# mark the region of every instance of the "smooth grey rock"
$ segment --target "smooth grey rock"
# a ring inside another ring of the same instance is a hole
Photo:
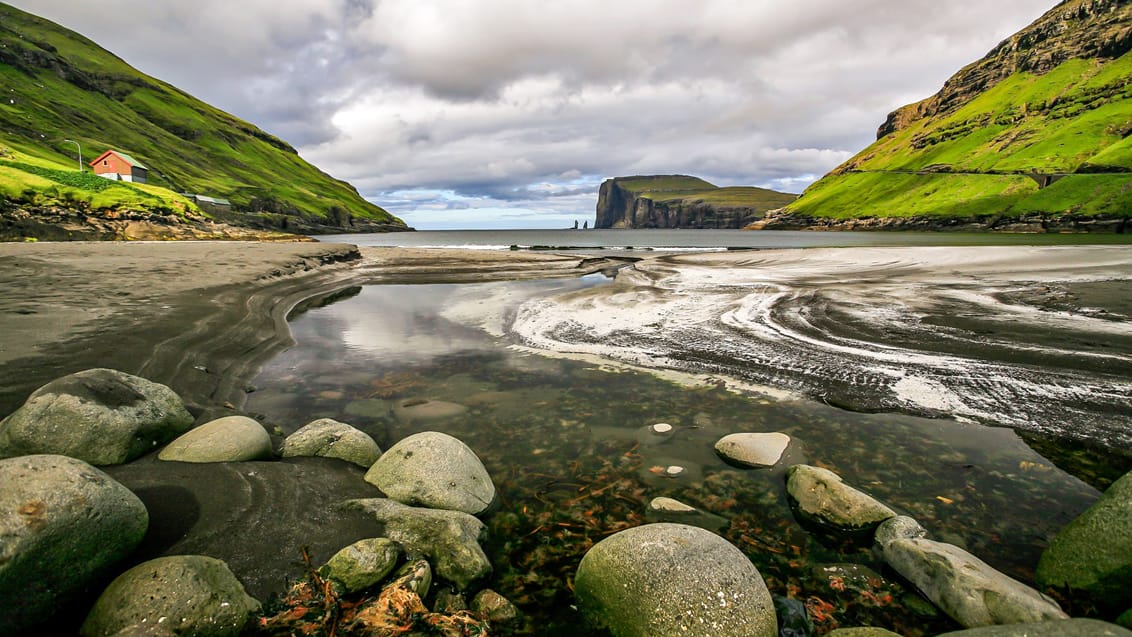
[[[896,539],[925,538],[928,533],[916,519],[906,516],[896,516],[881,523],[877,528],[874,535],[874,541],[876,545],[882,547],[889,542]]]
[[[422,432],[401,440],[383,454],[370,468],[364,479],[377,487],[389,497],[404,504],[465,512],[474,515],[484,512],[495,500],[495,487],[481,461],[467,445],[452,436],[437,432]]]
[[[360,540],[337,552],[320,570],[323,577],[339,582],[347,593],[362,591],[373,586],[383,580],[396,566],[401,552],[396,543],[387,538],[371,538]]]
[[[258,422],[251,418],[236,415],[224,417],[205,423],[174,440],[157,455],[160,460],[199,463],[236,462],[263,459],[271,457],[273,452],[270,436]]]
[[[478,541],[485,529],[484,524],[472,515],[457,511],[429,509],[408,506],[389,499],[377,499],[347,500],[345,507],[368,513],[384,526],[385,536],[401,544],[409,557],[422,556],[428,557],[437,575],[453,583],[461,590],[467,589],[471,583],[490,574],[492,567]]]
[[[873,529],[885,520],[897,516],[893,510],[866,494],[844,483],[839,475],[829,470],[807,465],[793,465],[787,472],[787,491],[792,501],[803,516],[834,530],[844,532],[859,532]]]
[[[143,539],[149,522],[146,508],[132,492],[86,462],[61,455],[29,455],[0,461],[0,599],[4,600],[4,609],[0,616],[0,635],[19,634],[47,618],[61,605],[69,601],[86,586],[131,552]]]
[[[54,380],[33,392],[24,404],[0,423],[0,458],[37,454],[58,454],[80,459],[95,465],[113,465],[129,462],[190,429],[194,420],[179,396],[166,386],[111,369],[91,369]]]
[[[735,433],[722,437],[714,446],[716,452],[726,459],[739,464],[750,467],[769,467],[777,464],[789,445],[791,440],[787,434],[776,433]]]
[[[664,497],[657,497],[650,501],[649,508],[651,512],[666,513],[693,513],[699,510],[694,507],[690,506],[672,498]]]
[[[137,624],[168,625],[175,634],[205,637],[234,637],[240,634],[252,614],[260,609],[259,602],[247,595],[243,587],[223,561],[204,556],[187,555],[158,558],[141,564],[127,571],[114,580],[98,599],[81,627],[82,637],[105,637]]]
[[[466,406],[452,402],[417,399],[397,402],[393,408],[393,414],[399,421],[408,422],[429,422],[454,417],[464,414],[467,410]]]
[[[282,457],[312,456],[338,458],[365,468],[369,467],[381,456],[381,450],[374,440],[367,434],[347,424],[328,418],[313,421],[296,431],[285,439],[282,449]]]
[[[981,627],[945,633],[937,637],[1132,637],[1132,632],[1119,626],[1098,620],[1082,618],[1056,620],[1043,622]]]
[[[641,526],[617,533],[593,546],[582,559],[575,578],[575,592],[580,610],[591,624],[608,630],[617,637],[774,637],[778,633],[776,616],[770,594],[759,572],[744,554],[721,537],[703,529],[686,525],[661,523]]]
[[[1113,483],[1097,501],[1056,535],[1042,555],[1037,568],[1037,579],[1040,585],[1086,592],[1091,598],[1108,606],[1125,607],[1132,605],[1132,473],[1128,473]]]
[[[471,604],[472,611],[494,626],[504,625],[514,622],[519,616],[518,608],[502,595],[490,589],[484,589],[475,595]]]
[[[918,589],[938,607],[962,625],[968,627],[1034,622],[1068,617],[1055,602],[1032,588],[999,572],[969,553],[953,545],[920,538],[902,538],[889,541],[882,548],[883,557],[889,565]]]

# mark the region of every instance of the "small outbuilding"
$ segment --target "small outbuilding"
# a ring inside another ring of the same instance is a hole
[[[112,149],[105,152],[89,164],[96,175],[113,180],[140,183],[146,183],[148,168],[128,155]]]

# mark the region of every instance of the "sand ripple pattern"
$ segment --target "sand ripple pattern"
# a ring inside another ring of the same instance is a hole
[[[1122,247],[857,248],[686,255],[649,260],[621,272],[613,284],[524,302],[514,314],[510,331],[526,344],[551,350],[601,355],[641,365],[712,373],[800,393],[858,410],[895,410],[922,415],[951,417],[1054,434],[1120,448],[1132,448],[1132,300],[1127,299],[1132,270],[1132,254]]]

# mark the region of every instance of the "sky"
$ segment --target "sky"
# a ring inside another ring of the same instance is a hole
[[[1057,4],[1053,0],[480,0],[7,0],[10,4],[59,23],[94,40],[140,70],[168,82],[293,144],[303,157],[417,228],[558,228],[593,219],[599,184],[612,176],[689,173],[719,185],[753,185],[796,193],[876,139],[875,131],[891,110],[934,94],[948,77]]]

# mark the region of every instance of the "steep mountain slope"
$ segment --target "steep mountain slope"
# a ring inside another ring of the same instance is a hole
[[[839,226],[844,227],[983,227],[1025,230],[1122,230],[1132,212],[1132,33],[1132,0],[1067,0],[948,80],[937,95],[895,111],[879,129],[877,141],[805,191],[798,201],[759,225],[766,227]]]
[[[7,200],[7,209],[50,210],[68,206],[96,214],[107,211],[141,213],[212,214],[234,224],[280,228],[295,231],[407,229],[402,221],[363,199],[351,185],[333,178],[303,160],[290,145],[252,125],[204,103],[170,85],[143,74],[89,40],[58,25],[0,3],[0,201]],[[111,148],[126,152],[149,167],[149,184],[167,189],[120,185],[113,188],[76,176],[78,143],[86,162]],[[199,209],[174,193],[188,192],[231,200],[233,206]]]
[[[714,228],[737,229],[762,218],[766,211],[780,207],[794,200],[797,196],[755,187],[718,187],[699,178],[679,175],[620,177],[606,180],[600,187],[596,215],[595,228]]]

